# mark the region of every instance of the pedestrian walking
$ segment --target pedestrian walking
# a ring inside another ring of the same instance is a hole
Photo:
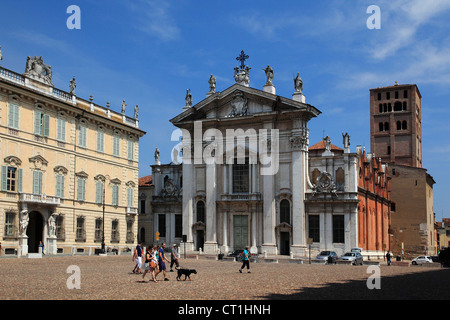
[[[174,263],[176,265],[175,269],[178,269],[179,267],[179,256],[177,250],[177,246],[178,245],[174,244],[171,251],[171,257],[170,272],[175,272],[173,271],[173,267]]]
[[[44,250],[44,243],[43,245],[42,241],[40,241],[39,246],[40,249],[41,247],[41,252],[44,256],[45,255]]]
[[[387,251],[386,256],[387,261],[387,265],[390,266],[391,262],[391,255],[389,251]]]
[[[155,271],[157,267],[157,263],[156,256],[154,253],[153,248],[149,247],[148,245],[145,255],[144,271],[141,282],[145,282],[145,275],[149,272],[151,272],[152,276],[152,281],[157,282],[156,280]]]
[[[248,247],[246,247],[242,254],[242,259],[243,263],[240,269],[239,270],[240,273],[242,273],[242,271],[246,266],[247,268],[247,272],[250,273],[250,262],[249,258]]]
[[[132,270],[132,274],[133,273],[141,274],[142,272],[141,267],[142,269],[142,246],[141,248],[142,243],[140,242],[139,242],[134,251],[132,260],[136,263],[134,269]]]
[[[164,250],[165,246],[165,243],[162,243],[162,244],[158,251],[159,253],[159,269],[155,276],[156,277],[159,273],[163,272],[164,277],[164,281],[169,281],[169,280],[166,275],[166,268],[165,261],[170,262],[166,257],[165,254]]]

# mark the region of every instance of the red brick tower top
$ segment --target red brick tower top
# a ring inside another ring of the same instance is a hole
[[[421,168],[422,166],[422,137],[421,114],[421,95],[416,84],[399,85],[397,83],[393,86],[370,89],[370,100],[371,152],[375,154],[377,158],[381,158],[383,162],[398,164]]]

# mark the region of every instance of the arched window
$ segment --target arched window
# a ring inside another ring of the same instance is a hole
[[[205,223],[205,203],[201,200],[197,202],[197,222],[200,222],[198,221]]]
[[[396,123],[397,127],[397,130],[401,130],[401,121],[397,121]]]
[[[389,131],[389,124],[390,123],[386,122],[384,124],[384,131]]]
[[[290,204],[288,200],[285,199],[280,202],[280,223],[284,223],[283,222],[290,224]]]
[[[380,132],[384,131],[384,126],[382,122],[380,122],[379,125],[379,130]]]
[[[380,102],[379,107],[379,113],[382,113],[383,111],[383,106]]]
[[[394,111],[402,111],[402,103],[400,101],[396,101],[398,102],[395,102],[394,107]]]
[[[403,103],[403,111],[406,111],[407,109],[407,103],[405,100]]]
[[[402,121],[402,130],[406,130],[407,128],[407,121]]]

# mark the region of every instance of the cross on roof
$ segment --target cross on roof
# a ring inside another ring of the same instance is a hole
[[[249,58],[249,56],[245,54],[243,50],[242,50],[240,54],[236,59],[237,60],[241,62],[241,64],[240,68],[243,69],[245,68],[245,60]]]

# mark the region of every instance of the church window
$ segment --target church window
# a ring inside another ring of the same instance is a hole
[[[403,111],[406,111],[407,109],[407,103],[405,100],[403,103]]]
[[[235,159],[235,162],[232,168],[233,174],[233,181],[232,183],[233,193],[248,193],[250,189],[249,188],[249,177],[250,179],[249,170],[249,160],[247,157],[244,164],[239,164],[237,159]]]
[[[382,98],[382,97],[381,93],[378,93],[378,100],[381,100]]]
[[[175,214],[175,237],[177,238],[181,238],[182,236],[182,214]]]
[[[404,90],[404,98],[408,98],[408,91],[406,90]]]
[[[402,103],[400,101],[396,101],[394,105],[394,112],[398,111],[402,111]]]
[[[395,99],[398,99],[399,97],[399,92],[397,91],[395,91]]]
[[[386,92],[386,99],[389,100],[390,98],[390,92]]]
[[[128,187],[127,190],[127,206],[129,207],[133,207],[133,189],[132,187]]]
[[[380,132],[384,131],[384,126],[382,122],[380,122],[379,125],[379,130]]]
[[[344,191],[345,185],[345,173],[343,169],[342,168],[338,168],[336,171],[336,185],[338,190],[340,191]]]
[[[290,204],[288,200],[285,199],[280,202],[280,223],[286,223],[290,224]]]
[[[344,215],[333,215],[332,224],[333,222],[333,243],[343,243],[345,242],[344,231]]]
[[[384,112],[387,112],[388,110],[387,105],[385,102],[383,106],[384,108]]]
[[[402,121],[402,130],[407,130],[407,121]]]
[[[384,131],[389,131],[389,124],[390,123],[386,122],[384,124]]]
[[[313,239],[313,242],[320,242],[320,216],[318,215],[309,215],[308,218],[308,237]]]
[[[166,237],[166,215],[164,214],[159,214],[158,217],[158,232],[160,233],[160,237]]]
[[[391,153],[391,146],[388,146],[387,149],[387,154],[390,155]]]
[[[197,202],[197,222],[201,222],[205,223],[205,203],[201,200]]]

